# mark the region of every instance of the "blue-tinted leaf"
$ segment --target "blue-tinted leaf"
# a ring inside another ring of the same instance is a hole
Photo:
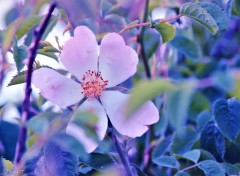
[[[171,148],[172,152],[177,154],[182,155],[190,150],[193,144],[198,140],[199,136],[192,128],[182,128],[174,134],[172,147]]]
[[[219,128],[225,137],[226,136],[230,141],[234,141],[236,138],[240,130],[240,111],[239,113],[240,106],[240,102],[237,100],[233,98],[232,99],[224,100],[224,99],[216,101],[213,107],[213,114],[216,121],[219,127]]]
[[[165,134],[165,132],[167,129],[168,124],[168,120],[165,113],[163,111],[160,115],[160,117],[161,117],[157,123],[155,123],[153,127],[154,127],[154,131],[156,136],[160,136],[164,134]]]
[[[205,150],[201,149],[200,148],[201,153],[200,160],[212,160],[216,161],[215,157],[209,152]]]
[[[154,149],[152,153],[152,158],[156,158],[165,154],[170,146],[170,145],[172,142],[172,137],[170,136],[166,138],[161,141]]]
[[[233,74],[229,71],[217,71],[211,76],[213,77],[214,85],[221,90],[227,93],[233,90],[235,82],[235,79]]]
[[[28,176],[43,175],[52,175],[71,176],[75,176],[77,167],[77,158],[70,153],[65,151],[60,147],[53,142],[48,142],[38,156],[35,157],[28,161],[26,164],[24,171]]]
[[[187,152],[182,155],[183,157],[194,162],[195,163],[197,163],[199,159],[201,154],[200,150],[194,149],[196,150],[192,150]]]
[[[176,157],[170,156],[160,156],[160,157],[153,159],[153,163],[157,164],[159,166],[163,166],[171,168],[176,168],[177,170],[180,166],[179,162],[174,158]]]
[[[189,176],[189,174],[185,172],[179,172],[174,175],[175,176]]]
[[[212,119],[211,114],[209,111],[204,111],[200,113],[197,117],[197,128],[198,130],[202,130],[208,122]]]
[[[105,170],[110,169],[108,168],[116,164],[117,162],[113,155],[101,153],[92,153],[92,155],[91,153],[87,159],[84,159],[80,157],[80,161],[84,164],[93,168],[97,170]]]
[[[16,145],[18,137],[18,131],[19,129],[17,125],[4,121],[0,121],[0,143],[3,145],[4,149],[3,157],[7,159],[8,160],[12,161],[14,158]],[[1,153],[0,155],[1,157]]]
[[[152,29],[148,28],[144,31],[143,42],[143,43],[145,51],[147,58],[150,58],[156,50],[158,47],[160,43],[160,37],[159,33]]]
[[[228,15],[230,19],[231,16],[233,4],[234,0],[229,0],[227,3],[227,5],[225,11]]]
[[[206,176],[225,176],[224,172],[221,167],[220,164],[215,161],[210,160],[207,160],[203,161],[199,163],[198,162],[198,167],[202,170],[203,170]]]
[[[221,166],[225,173],[229,175],[238,175],[240,172],[240,168],[234,165],[227,163],[221,163]]]
[[[194,3],[196,2],[192,3],[186,3],[182,5],[180,9],[180,13],[189,17],[197,21],[203,25],[207,28],[214,34],[216,34],[216,32],[227,29],[229,21],[228,16],[217,4],[208,2],[200,2]]]
[[[207,150],[208,151],[214,155],[217,159],[218,160],[222,160],[223,157],[225,152],[225,144],[224,137],[216,126],[213,121],[209,121],[202,131],[201,136],[200,142],[203,149]]]
[[[191,40],[184,36],[177,36],[170,42],[170,46],[174,47],[177,50],[181,53],[192,59],[195,59],[200,57],[200,53],[199,49],[195,43]]]
[[[28,50],[26,46],[24,45],[18,46],[17,43],[14,43],[13,48],[13,55],[14,59],[18,72],[20,72],[20,71],[24,66],[24,65],[23,61],[27,58],[28,54]]]
[[[240,16],[240,1],[238,0],[234,0],[233,5],[232,9],[233,7],[233,14],[238,15],[236,16]]]
[[[2,160],[2,158],[0,158],[0,173],[4,173],[4,168]]]
[[[178,129],[182,128],[182,126],[186,123],[188,110],[191,100],[192,95],[194,90],[190,84],[186,84],[177,87],[166,92],[166,113],[170,123],[173,128]]]

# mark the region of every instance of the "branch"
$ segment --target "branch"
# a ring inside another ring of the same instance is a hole
[[[51,15],[56,6],[56,3],[52,3],[47,14],[43,20],[35,30],[34,33],[35,37],[33,42],[30,47],[29,51],[30,51],[28,58],[28,61],[26,75],[25,80],[26,84],[25,93],[25,97],[23,103],[23,109],[21,119],[23,123],[21,127],[20,128],[17,145],[16,150],[14,163],[16,164],[20,161],[25,150],[25,144],[27,136],[27,130],[25,126],[24,127],[25,123],[29,120],[30,104],[30,96],[32,91],[31,84],[32,75],[33,67],[33,63],[34,63],[37,51],[41,38],[44,33],[48,23],[51,17]]]

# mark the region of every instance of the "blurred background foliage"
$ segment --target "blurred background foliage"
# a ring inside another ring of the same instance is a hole
[[[136,110],[148,99],[153,99],[159,110],[161,119],[150,130],[151,143],[146,147],[145,143],[146,135],[136,139],[130,139],[119,136],[122,145],[129,155],[134,172],[138,175],[157,175],[196,176],[207,175],[211,176],[230,175],[239,175],[240,171],[240,110],[240,71],[240,0],[225,1],[219,0],[201,0],[197,1],[213,3],[221,8],[229,19],[228,29],[218,32],[214,35],[205,27],[185,16],[170,22],[175,31],[175,35],[160,29],[146,28],[142,36],[144,48],[151,70],[152,80],[147,80],[143,64],[141,59],[136,75],[121,85],[128,88],[132,94],[132,98],[129,103],[129,112]],[[34,39],[34,30],[46,14],[50,1],[46,0],[12,1],[5,12],[1,15],[0,44],[1,48],[0,65],[0,157],[0,173],[11,173],[23,171],[23,175],[121,175],[123,171],[119,165],[120,161],[108,136],[104,140],[94,153],[86,154],[82,146],[75,138],[64,133],[65,127],[73,114],[68,110],[62,110],[47,101],[34,89],[31,104],[31,114],[32,118],[26,125],[28,129],[27,150],[23,158],[24,166],[20,168],[13,168],[13,162],[19,127],[24,88],[25,62],[29,52],[28,48]],[[74,27],[81,25],[87,25],[95,33],[100,42],[102,36],[108,32],[120,32],[126,25],[142,22],[145,8],[145,0],[97,0],[93,1],[83,0],[56,0],[58,7],[53,14],[39,46],[35,68],[45,65],[53,67],[63,74],[67,74],[58,62],[58,57],[61,47],[66,39],[72,34]],[[149,21],[174,17],[179,13],[181,6],[188,0],[150,0],[148,9]],[[94,115],[87,112],[76,117],[76,124],[80,124],[88,133],[89,137],[96,139],[96,135],[93,127],[96,122]],[[127,44],[138,50],[137,38],[141,34],[138,28],[125,31],[123,35]],[[0,0],[1,8],[5,7],[6,1]],[[169,42],[165,43],[166,36]],[[83,117],[88,120],[79,120]]]

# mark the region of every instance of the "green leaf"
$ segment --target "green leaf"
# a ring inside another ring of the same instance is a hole
[[[163,92],[172,88],[173,86],[173,84],[167,80],[159,79],[154,79],[156,80],[146,81],[142,81],[135,86],[131,91],[131,96],[128,102],[127,109],[127,114],[129,115],[133,113],[135,111],[141,106],[148,100],[150,100],[154,98],[159,94],[163,93]]]
[[[161,35],[162,39],[162,43],[165,43],[170,41],[174,38],[176,31],[175,27],[172,25],[168,23],[161,23],[161,22],[155,26],[155,28]]]
[[[239,111],[240,107],[240,101],[237,100],[233,98],[227,100],[223,99],[216,101],[214,105],[213,106],[213,114],[216,121],[222,134],[231,141],[234,141],[237,137],[237,136],[240,131],[240,115]]]
[[[177,87],[166,92],[166,113],[170,123],[173,128],[177,129],[182,128],[182,126],[186,123],[188,110],[191,100],[192,95],[194,90],[191,84],[187,84],[183,85],[180,85]]]
[[[196,44],[196,43],[184,36],[177,36],[170,42],[170,46],[174,47],[177,50],[181,53],[192,59],[195,59],[200,57],[200,53],[199,49]]]
[[[153,159],[153,163],[157,164],[159,166],[164,166],[166,167],[178,169],[180,166],[179,162],[177,161],[175,157],[171,156],[161,156],[157,158],[155,158]]]
[[[194,149],[196,150],[192,150],[187,152],[182,155],[183,157],[194,162],[195,163],[197,163],[199,159],[201,154],[200,150]]]
[[[174,135],[173,139],[173,143],[171,147],[171,151],[174,153],[181,155],[182,155],[190,150],[195,142],[199,139],[199,136],[197,132],[196,132],[191,128],[186,128],[186,127],[177,131]]]
[[[38,49],[40,49],[44,52],[56,52],[60,53],[60,51],[56,48],[49,42],[47,41],[40,41],[39,44]]]
[[[24,83],[26,71],[21,71],[23,72],[20,72],[12,78],[9,84],[7,85],[10,86]]]
[[[233,14],[234,14],[238,16],[240,16],[240,1],[238,0],[234,0],[232,8]]]
[[[180,14],[186,15],[187,16],[197,21],[208,29],[214,34],[215,34],[219,31],[224,30],[228,28],[229,21],[228,16],[217,4],[208,2],[195,2],[191,3],[185,3],[181,6],[180,10]]]
[[[56,16],[52,16],[49,23],[48,24],[46,29],[42,37],[42,40],[45,40],[47,37],[49,33],[50,33],[57,23],[58,22],[58,18]]]
[[[16,35],[18,39],[19,39],[25,35],[33,26],[35,26],[40,23],[41,19],[41,17],[37,16],[30,16],[26,18],[21,24],[17,31]]]
[[[206,176],[225,176],[224,172],[221,168],[220,164],[215,161],[210,160],[207,160],[203,161],[199,163],[198,162],[198,167],[202,170],[203,170]]]
[[[108,169],[113,165],[117,163],[117,162],[113,155],[108,154],[104,153],[91,153],[88,158],[84,160],[84,159],[80,157],[80,161],[84,164],[93,168],[97,170],[101,170],[103,171]]]
[[[13,55],[14,59],[18,72],[20,72],[20,71],[24,66],[23,62],[25,58],[26,59],[28,55],[28,50],[26,46],[25,45],[21,45],[19,48],[16,42],[15,44],[14,42],[13,47]]]
[[[41,49],[38,49],[37,52],[37,54],[40,54],[51,58],[57,61],[58,61],[58,57],[55,53],[51,52],[46,52]]]

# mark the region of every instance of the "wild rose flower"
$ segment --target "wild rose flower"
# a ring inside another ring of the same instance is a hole
[[[148,130],[147,126],[157,122],[159,119],[159,115],[158,110],[152,102],[148,101],[130,117],[126,117],[126,105],[130,95],[124,94],[118,91],[106,90],[106,88],[111,88],[121,83],[131,76],[136,72],[138,61],[137,53],[133,49],[126,45],[122,37],[116,33],[109,33],[103,38],[100,46],[98,46],[95,36],[87,27],[79,26],[74,30],[74,36],[65,43],[60,58],[61,63],[65,66],[68,71],[79,80],[77,81],[70,79],[49,68],[40,68],[33,72],[33,84],[40,89],[42,96],[59,106],[59,107],[64,108],[77,103],[85,97],[87,100],[83,102],[79,108],[81,110],[93,111],[99,118],[96,128],[99,139],[102,140],[106,132],[108,124],[107,114],[115,129],[121,134],[134,138],[142,135]],[[67,128],[67,133],[78,139],[84,146],[87,152],[91,152],[97,147],[97,143],[88,137],[81,128],[70,122]]]

